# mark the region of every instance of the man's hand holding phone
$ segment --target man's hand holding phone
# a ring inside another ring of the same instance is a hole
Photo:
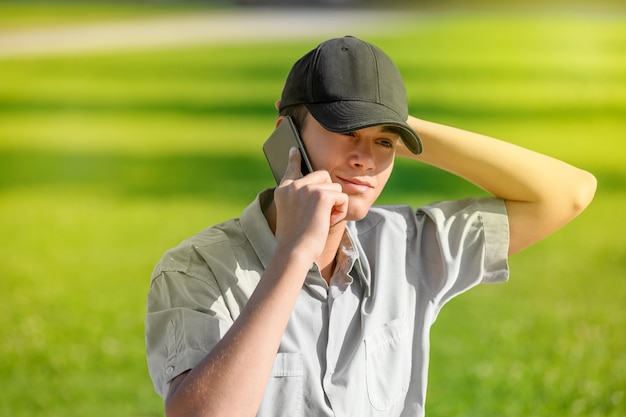
[[[332,182],[330,176],[326,170],[315,171],[305,176],[301,175],[301,155],[297,148],[293,147],[289,152],[289,159],[286,171],[274,194],[277,213],[276,234],[279,245],[284,244],[292,249],[300,248],[311,253],[313,261],[320,255],[323,249],[331,227],[345,219],[347,213],[349,201],[348,195],[342,192],[341,185]]]

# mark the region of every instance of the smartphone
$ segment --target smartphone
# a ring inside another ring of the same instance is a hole
[[[280,124],[270,136],[263,146],[263,150],[277,184],[279,184],[284,175],[287,168],[290,148],[295,146],[301,152],[301,171],[303,176],[313,171],[311,165],[296,127],[291,118],[288,115]]]

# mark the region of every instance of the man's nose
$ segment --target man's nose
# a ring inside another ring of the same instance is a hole
[[[359,143],[355,144],[351,157],[351,164],[354,166],[364,170],[368,170],[373,169],[376,165],[376,163],[372,145],[367,143],[364,141],[359,141]]]

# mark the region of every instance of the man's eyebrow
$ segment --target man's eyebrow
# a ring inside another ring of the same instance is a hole
[[[383,125],[382,127],[381,125],[381,131],[385,133],[391,133],[401,136],[401,129],[398,128],[394,126],[387,126]]]

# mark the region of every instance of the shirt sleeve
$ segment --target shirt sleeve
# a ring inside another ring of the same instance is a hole
[[[419,232],[418,254],[422,262],[422,267],[428,289],[431,293],[431,299],[438,309],[455,296],[480,283],[493,283],[507,281],[509,272],[508,263],[509,229],[504,201],[496,198],[485,197],[435,203],[418,209],[417,214]]]
[[[206,356],[223,336],[233,322],[226,307],[219,286],[211,284],[209,272],[204,273],[200,277],[187,271],[170,269],[157,271],[153,277],[147,299],[147,309],[145,325],[145,334],[148,368],[156,391],[165,399],[170,381],[179,374],[194,367]]]

